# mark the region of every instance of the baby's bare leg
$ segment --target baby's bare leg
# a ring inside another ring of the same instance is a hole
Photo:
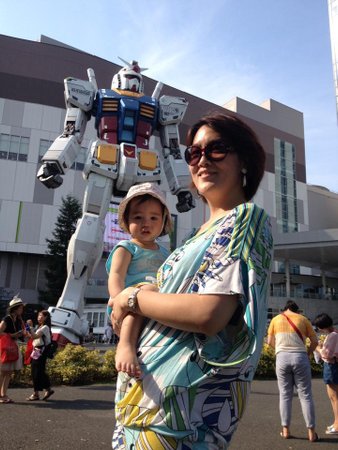
[[[129,375],[137,378],[141,376],[141,371],[136,354],[137,341],[143,324],[143,316],[134,315],[130,313],[124,318],[121,326],[119,342],[117,346],[115,358],[115,363],[117,371],[125,372]]]

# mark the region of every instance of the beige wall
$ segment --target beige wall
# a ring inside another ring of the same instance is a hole
[[[331,192],[324,188],[307,185],[308,197],[308,203],[309,225],[310,230],[314,230],[334,228],[338,228],[338,194]]]

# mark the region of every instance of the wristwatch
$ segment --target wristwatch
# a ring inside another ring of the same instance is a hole
[[[136,288],[130,295],[128,298],[127,302],[128,308],[129,308],[133,311],[136,311],[137,305],[137,295],[141,289],[142,288]]]

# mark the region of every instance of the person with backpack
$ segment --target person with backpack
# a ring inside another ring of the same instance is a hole
[[[30,334],[33,339],[33,350],[31,354],[31,370],[33,383],[34,393],[26,399],[29,401],[35,401],[40,400],[39,392],[45,390],[42,400],[46,400],[55,393],[51,388],[50,380],[48,375],[46,372],[46,363],[48,356],[48,350],[52,341],[51,336],[51,318],[50,314],[46,309],[39,312],[37,319],[38,325],[37,330],[30,329]]]

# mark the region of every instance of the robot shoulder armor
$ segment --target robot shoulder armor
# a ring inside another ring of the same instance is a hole
[[[93,86],[89,81],[81,80],[71,77],[69,77],[64,80],[65,92],[66,104],[69,106],[74,106],[79,108],[86,112],[91,110],[94,100],[96,92]]]
[[[185,98],[164,95],[160,97],[159,102],[159,122],[163,125],[174,123],[180,123],[182,120],[188,105],[188,103]]]

